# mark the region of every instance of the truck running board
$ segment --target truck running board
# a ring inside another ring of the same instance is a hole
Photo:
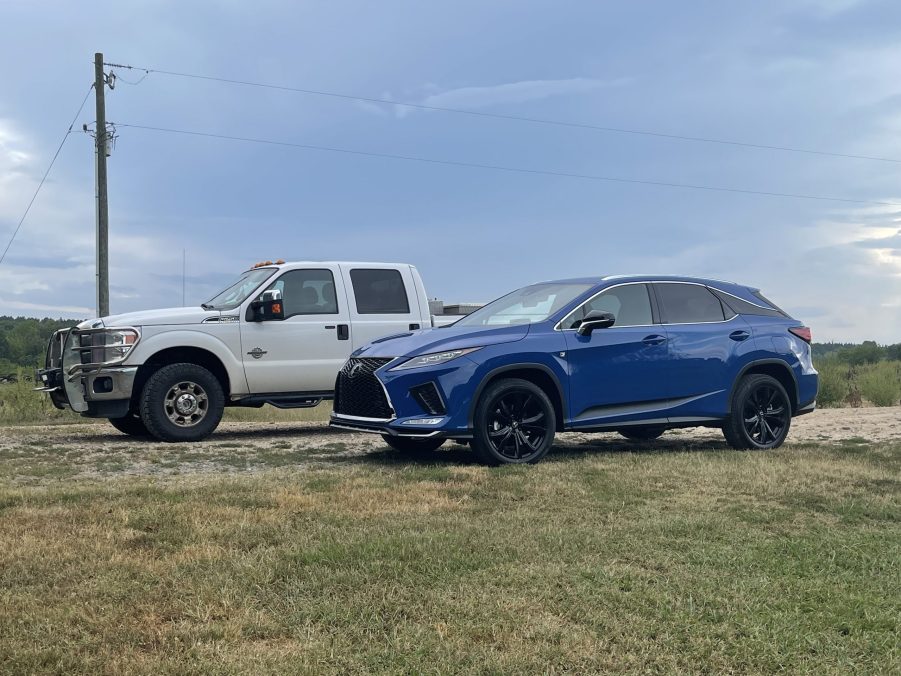
[[[235,406],[259,408],[265,404],[269,404],[281,409],[309,408],[314,407],[321,403],[325,399],[332,399],[332,393],[302,393],[300,394],[289,394],[285,395],[271,394],[254,395],[242,398],[234,403]]]

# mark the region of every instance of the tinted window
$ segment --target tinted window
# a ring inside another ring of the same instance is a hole
[[[784,316],[781,312],[775,309],[763,307],[759,305],[741,299],[714,289],[714,293],[718,296],[726,308],[731,308],[734,312],[747,315],[778,316]]]
[[[667,323],[692,323],[721,321],[725,319],[723,308],[718,298],[705,287],[697,284],[671,283],[659,283],[655,285],[660,304],[663,320]]]
[[[646,284],[630,284],[613,288],[603,292],[580,307],[563,322],[560,328],[578,328],[582,320],[589,312],[596,311],[612,313],[616,319],[614,326],[634,326],[651,325],[653,321],[650,301]]]
[[[383,269],[355,269],[350,272],[356,302],[357,312],[361,314],[409,314],[409,307],[406,290],[399,270]]]
[[[264,293],[274,291],[282,298],[285,312],[285,318],[297,315],[322,314],[338,314],[338,307],[334,279],[331,271],[326,269],[306,269],[302,270],[291,270],[282,275],[266,289]]]

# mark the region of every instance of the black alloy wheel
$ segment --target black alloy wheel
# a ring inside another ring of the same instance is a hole
[[[723,431],[727,440],[734,448],[749,449],[773,449],[779,447],[784,441],[790,428],[792,413],[791,403],[783,386],[773,377],[761,374],[754,374],[743,379],[736,390],[732,404],[732,411]]]
[[[544,391],[533,383],[519,379],[507,379],[491,384],[480,398],[476,410],[474,435],[472,446],[478,458],[487,465],[536,463],[547,453],[553,442],[556,426],[554,408]]]

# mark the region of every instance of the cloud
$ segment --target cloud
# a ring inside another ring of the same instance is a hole
[[[550,80],[529,80],[486,86],[463,87],[441,91],[434,85],[430,84],[424,87],[435,91],[417,100],[410,100],[412,104],[441,108],[454,108],[472,110],[501,105],[518,104],[560,96],[568,96],[588,93],[605,88],[622,86],[630,82],[630,78],[621,78],[613,80],[604,80],[579,77],[575,78]],[[402,119],[416,110],[402,105],[394,106],[396,116]],[[371,102],[359,102],[359,106],[366,110],[384,112],[383,108]],[[397,100],[385,92],[381,97],[390,100]]]

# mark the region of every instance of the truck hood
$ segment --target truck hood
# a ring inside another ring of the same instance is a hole
[[[173,325],[184,325],[199,324],[206,319],[218,318],[223,314],[217,310],[204,310],[199,307],[181,307],[175,308],[141,311],[110,316],[86,321],[79,325],[79,328],[88,328],[98,326],[98,322],[102,322],[102,326],[111,327]]]
[[[407,332],[378,339],[362,347],[354,353],[355,356],[378,357],[413,357],[428,353],[513,342],[524,339],[529,331],[529,325],[515,325],[491,328],[479,327],[450,327]]]

